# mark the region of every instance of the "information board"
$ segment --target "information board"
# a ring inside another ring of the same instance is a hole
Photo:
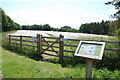
[[[74,55],[77,56],[85,57],[88,58],[97,59],[101,60],[103,55],[105,44],[105,42],[101,42],[91,41],[80,41],[79,45],[78,46]]]

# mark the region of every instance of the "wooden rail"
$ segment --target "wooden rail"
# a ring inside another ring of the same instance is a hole
[[[37,42],[32,41],[32,38],[34,37],[30,36],[21,36],[9,35],[9,41],[10,45],[13,44],[15,44],[20,45],[20,49],[22,49],[23,46],[28,46],[37,48],[37,52],[39,55],[44,54],[54,56],[59,57],[59,61],[61,62],[63,61],[63,57],[74,57],[72,56],[64,56],[64,52],[71,53],[75,53],[75,51],[69,50],[65,50],[64,47],[78,48],[76,47],[79,45],[74,45],[65,43],[64,38],[65,40],[64,36],[62,35],[61,35],[58,37],[46,37],[39,34],[37,34],[37,37],[35,37],[37,40]],[[120,42],[114,41],[105,41],[101,40],[103,41],[97,41],[100,42],[106,42],[108,45],[108,43],[113,44],[119,44],[120,46]],[[116,52],[120,52],[120,49],[116,49],[110,48],[105,47],[105,50],[107,50]],[[81,40],[75,39],[66,39],[68,41],[73,41],[77,42],[75,41],[79,42]],[[46,53],[46,51],[55,52],[56,54],[56,55],[54,54]],[[33,44],[30,45],[29,43],[34,43],[37,45],[31,45]],[[53,39],[56,41],[51,41],[49,40]],[[93,41],[91,40],[83,40],[86,41]],[[44,50],[44,47],[48,47],[46,48]],[[50,47],[52,50],[49,50]],[[15,39],[16,37],[18,39]],[[27,38],[27,40],[24,39]],[[15,38],[13,38],[14,36]],[[27,43],[24,43],[25,42]],[[44,44],[45,43],[47,44]]]

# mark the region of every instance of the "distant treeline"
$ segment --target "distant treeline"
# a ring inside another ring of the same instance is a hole
[[[110,28],[108,23],[110,23],[110,21],[103,21],[102,19],[102,22],[98,22],[90,23],[82,24],[79,29],[79,32],[85,33],[96,34],[103,34],[103,35],[111,33],[110,32]]]
[[[69,27],[71,26],[64,26],[60,28],[54,28],[49,25],[50,24],[38,25],[37,24],[31,25],[22,25],[22,26],[14,22],[10,17],[6,15],[4,11],[0,8],[0,16],[1,14],[0,20],[0,24],[2,24],[2,32],[4,32],[14,30],[22,30],[20,29],[25,30],[38,30],[51,31],[55,31],[70,32],[75,32],[84,33],[95,34],[110,35],[115,35],[115,33],[118,34],[120,34],[120,25],[119,20],[113,21],[106,21],[102,20],[101,22],[95,22],[82,24],[79,28],[80,29],[76,29]]]
[[[113,28],[112,24],[115,22],[106,21],[102,20],[101,22],[87,23],[81,25],[79,29],[75,29],[70,27],[71,26],[64,26],[60,28],[54,28],[49,25],[50,24],[39,25],[33,24],[35,25],[23,25],[22,28],[24,30],[40,30],[51,31],[55,31],[70,32],[77,32],[84,33],[95,34],[99,34],[106,35],[104,34],[110,35],[114,35],[115,29],[111,29]],[[116,29],[118,29],[117,27]]]
[[[72,28],[69,26],[64,26],[60,28],[54,28],[49,25],[50,24],[39,25],[33,24],[35,25],[23,25],[22,28],[24,30],[38,30],[51,31],[56,31],[69,32],[80,32],[76,29]]]

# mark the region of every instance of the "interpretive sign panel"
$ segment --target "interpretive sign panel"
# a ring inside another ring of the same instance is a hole
[[[105,44],[105,42],[101,42],[91,41],[80,41],[79,45],[78,46],[74,55],[77,56],[85,57],[88,58],[97,59],[101,60],[103,55]]]

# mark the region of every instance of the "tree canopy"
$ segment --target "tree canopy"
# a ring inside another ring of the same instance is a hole
[[[109,24],[111,29],[111,34],[117,35],[117,36],[120,41],[120,0],[113,0],[104,4],[108,5],[112,5],[116,7],[114,8],[118,11],[114,14],[113,13],[113,18],[116,18],[117,20],[112,22],[112,23]]]
[[[120,0],[113,0],[111,1],[110,1],[104,4],[109,5],[110,5],[110,4],[116,7],[114,8],[118,11],[112,16],[117,18],[120,19]]]
[[[80,32],[84,33],[97,34],[104,34],[102,35],[107,34],[109,33],[109,24],[108,26],[109,21],[105,21],[101,20],[103,21],[101,22],[87,23],[81,25],[79,29]]]
[[[1,21],[0,25],[1,24],[0,28],[2,25],[2,32],[10,31],[13,30],[17,30],[22,29],[22,27],[11,19],[10,17],[6,15],[4,11],[3,12],[2,8],[0,8],[0,12],[1,18],[0,16]]]

